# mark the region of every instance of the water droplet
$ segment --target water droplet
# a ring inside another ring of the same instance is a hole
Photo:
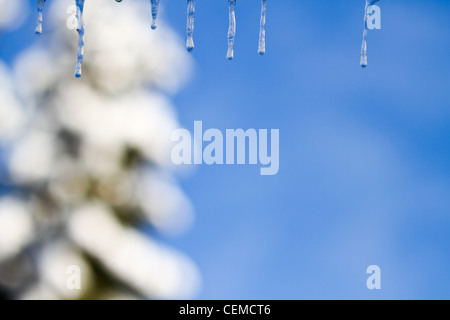
[[[195,0],[187,0],[187,22],[186,29],[187,35],[186,48],[188,52],[192,52],[194,48],[194,43],[193,36],[194,32],[195,12]]]
[[[37,0],[37,19],[35,33],[37,35],[43,34],[42,33],[43,13],[43,11],[45,0]]]
[[[266,10],[267,0],[261,0],[261,13],[260,26],[259,41],[258,52],[261,56],[265,54],[265,42],[266,14]]]
[[[227,39],[228,43],[227,60],[232,60],[234,56],[234,46],[236,31],[236,23],[235,10],[236,0],[228,0],[229,10],[229,26]]]
[[[75,73],[75,77],[79,78],[81,75],[82,64],[84,55],[84,36],[85,30],[84,26],[83,17],[84,4],[85,0],[76,0],[77,14],[77,19],[78,23],[77,30],[79,36],[77,54],[77,59]]]
[[[160,0],[151,0],[152,12],[152,22],[151,27],[153,30],[157,28],[157,19],[159,7],[159,4]]]

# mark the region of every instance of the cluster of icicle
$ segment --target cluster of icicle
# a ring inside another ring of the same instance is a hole
[[[84,34],[85,30],[83,20],[83,16],[84,4],[85,0],[75,0],[76,4],[77,29],[79,36],[77,54],[77,59],[75,73],[75,77],[81,77],[81,72],[82,64],[84,53]],[[37,0],[37,20],[35,32],[39,36],[42,32],[43,12],[44,5],[46,0]]]
[[[77,31],[79,35],[79,40],[77,52],[77,60],[75,74],[77,78],[81,77],[81,70],[84,53],[84,34],[85,30],[83,20],[83,12],[85,0],[75,0],[77,10],[76,14],[77,18]],[[229,12],[229,24],[227,40],[228,42],[227,59],[232,60],[234,56],[234,44],[236,32],[236,21],[235,12],[236,0],[228,0]],[[192,52],[194,48],[194,42],[193,37],[194,33],[195,11],[195,0],[187,0],[187,20],[186,31],[187,35],[186,46],[187,51]],[[266,14],[266,8],[267,0],[261,0],[261,13],[258,52],[261,56],[265,54],[265,36]],[[46,0],[37,0],[37,8],[38,14],[35,34],[42,34],[43,11],[44,5]],[[160,0],[151,0],[151,6],[152,19],[151,28],[156,30],[159,4]],[[122,0],[116,0],[116,2],[122,2]]]
[[[227,59],[232,60],[234,56],[234,43],[236,32],[236,19],[235,12],[236,0],[228,0],[229,14],[229,24],[227,40],[228,42]],[[192,52],[194,48],[194,40],[193,40],[195,16],[195,0],[187,0],[187,15],[186,34],[187,32],[186,48],[188,52]],[[265,54],[265,37],[266,15],[267,0],[261,0],[261,13],[260,26],[259,39],[258,52],[261,56]],[[152,20],[151,29],[157,29],[157,21],[158,9],[160,0],[151,0],[152,10]],[[121,2],[123,0],[116,0],[117,2]]]
[[[79,35],[79,39],[77,53],[77,60],[75,74],[77,78],[81,77],[81,70],[84,53],[84,33],[83,12],[85,0],[75,0],[77,11],[76,15],[78,23],[77,26],[77,31]],[[229,14],[229,25],[227,37],[228,47],[226,58],[231,61],[234,56],[234,46],[236,31],[236,19],[235,12],[236,0],[228,0]],[[195,0],[187,0],[187,18],[186,31],[187,35],[186,46],[187,51],[192,52],[194,48],[194,40],[193,40],[195,16]],[[361,59],[360,64],[364,69],[367,65],[367,34],[368,30],[367,25],[368,15],[367,8],[380,0],[366,0],[365,8],[363,40],[361,51]],[[266,14],[267,0],[261,0],[261,12],[260,27],[258,47],[258,52],[261,56],[265,54],[265,42]],[[44,4],[46,0],[37,0],[37,8],[38,14],[35,34],[42,34],[43,10]],[[152,21],[151,28],[156,30],[159,4],[160,0],[151,0],[151,5]],[[116,2],[122,2],[122,0],[116,0]]]

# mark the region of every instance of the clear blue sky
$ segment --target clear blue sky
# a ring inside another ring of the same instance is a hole
[[[196,208],[196,223],[190,234],[168,241],[186,252],[198,263],[203,276],[204,286],[199,298],[225,299],[378,298],[450,298],[450,64],[449,60],[450,42],[450,1],[379,1],[382,12],[382,30],[369,32],[369,66],[365,71],[358,66],[363,24],[364,0],[335,1],[323,0],[268,0],[267,29],[267,53],[264,58],[257,55],[260,1],[238,1],[235,58],[231,63],[225,59],[228,16],[226,1],[198,1],[195,34],[195,72],[189,83],[174,99],[183,126],[192,130],[194,120],[202,120],[204,128],[270,128],[280,129],[280,170],[277,176],[260,176],[258,166],[201,166],[189,177],[180,177],[183,187]],[[33,30],[34,19],[15,33],[1,35],[0,58],[10,61],[34,39]],[[185,1],[161,0],[162,16],[184,38],[186,8]],[[380,265],[382,274],[382,291],[370,291],[365,287],[367,265]]]

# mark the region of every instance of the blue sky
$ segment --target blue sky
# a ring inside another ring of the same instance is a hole
[[[204,1],[198,0],[195,30],[194,72],[188,84],[174,98],[181,124],[191,130],[195,120],[202,120],[204,128],[280,129],[280,172],[275,176],[259,176],[259,166],[199,166],[189,177],[180,176],[182,185],[196,208],[196,222],[192,231],[181,237],[167,241],[189,254],[198,264],[203,276],[203,289],[198,299],[261,299],[342,298],[373,299],[450,298],[450,102],[449,77],[450,25],[448,21],[449,1],[380,1],[383,29],[368,32],[369,67],[363,71],[358,64],[363,27],[364,1],[292,0],[268,0],[266,57],[257,56],[260,1],[238,1],[236,9],[237,21],[235,59],[230,62],[225,59],[228,16],[226,1]],[[34,17],[16,32],[0,35],[0,58],[9,62],[34,39],[33,31]],[[184,38],[186,1],[162,0],[162,17]],[[370,292],[366,287],[366,267],[373,264],[380,265],[382,274],[382,290]]]

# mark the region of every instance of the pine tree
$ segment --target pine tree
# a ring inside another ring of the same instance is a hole
[[[151,238],[149,229],[164,234],[176,232],[189,225],[192,214],[191,205],[173,178],[170,162],[171,132],[178,126],[174,110],[168,98],[169,93],[176,91],[189,73],[190,62],[177,37],[167,28],[151,33],[148,18],[147,3],[131,1],[117,5],[114,1],[99,0],[86,2],[85,21],[89,33],[86,37],[86,49],[82,79],[73,78],[74,54],[78,38],[74,29],[73,2],[63,0],[46,4],[45,36],[20,56],[11,74],[0,64],[0,138],[4,156],[3,195],[0,199],[0,286],[9,298],[38,299],[191,298],[197,288],[199,277],[196,267],[189,258]],[[77,284],[77,269],[81,276]]]

